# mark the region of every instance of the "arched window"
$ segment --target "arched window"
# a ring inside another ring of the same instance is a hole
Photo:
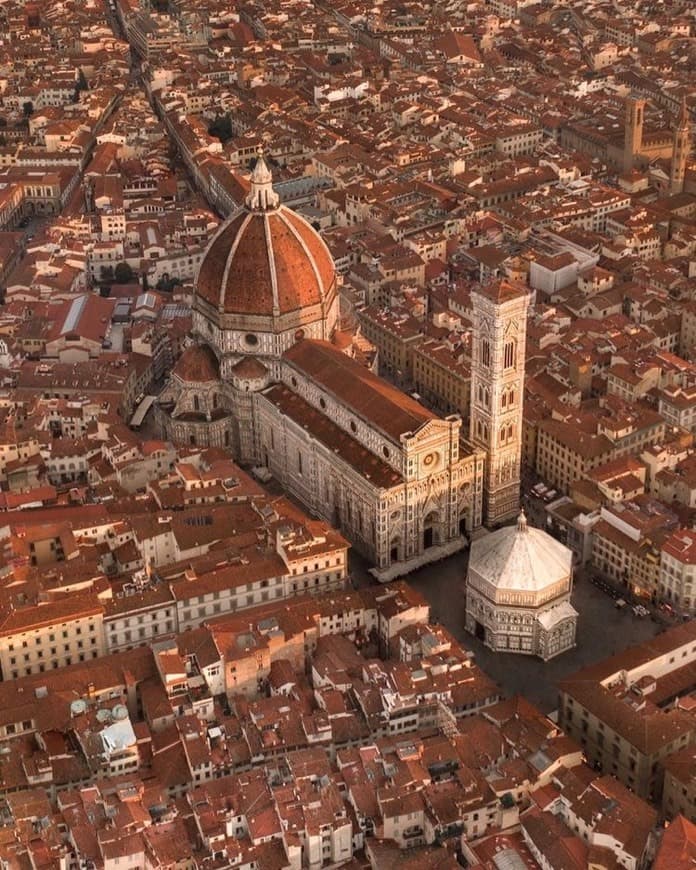
[[[213,408],[216,409],[217,409],[218,405],[218,396],[215,392],[213,395]]]
[[[507,405],[507,392],[503,392],[502,394],[501,401],[501,405],[504,409]]]
[[[485,338],[481,340],[481,361],[484,366],[489,367],[490,365],[490,343],[488,339]]]
[[[483,389],[481,385],[479,385],[477,394],[479,403],[483,403]]]
[[[515,341],[509,341],[505,343],[504,352],[504,367],[509,368],[514,367],[516,359],[515,345]]]
[[[476,433],[479,438],[482,436],[482,425],[480,420],[478,420],[476,424]]]
[[[507,440],[509,441],[513,439],[514,433],[514,429],[512,424],[508,424],[507,436]]]
[[[509,389],[508,401],[508,405],[510,406],[514,405],[515,399],[515,392],[514,388]]]
[[[193,399],[193,404],[195,412],[200,410],[200,403],[198,395],[194,394]]]
[[[484,440],[488,441],[489,436],[489,432],[488,425],[484,423],[483,428],[483,436]]]
[[[490,407],[490,395],[489,391],[486,387],[484,390],[484,404],[486,408]]]

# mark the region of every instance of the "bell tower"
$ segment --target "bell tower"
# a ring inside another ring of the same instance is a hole
[[[683,95],[680,116],[674,131],[672,159],[670,169],[670,193],[675,194],[683,192],[686,167],[690,151],[690,125],[685,96]]]
[[[641,151],[644,113],[646,101],[641,98],[630,96],[626,99],[625,125],[624,132],[624,149],[623,170],[627,172],[633,169],[635,158]]]
[[[520,478],[525,360],[526,324],[530,293],[527,287],[519,283],[503,279],[472,291],[473,321],[470,420],[470,441],[486,452],[483,514],[485,526],[495,526],[518,517],[520,501]]]

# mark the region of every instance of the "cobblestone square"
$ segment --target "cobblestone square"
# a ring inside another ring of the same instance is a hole
[[[591,584],[586,578],[576,579],[571,601],[579,613],[577,646],[573,650],[545,663],[539,659],[516,654],[494,653],[464,629],[464,583],[468,561],[468,549],[447,559],[410,574],[404,579],[421,592],[431,604],[433,619],[443,624],[465,646],[474,652],[478,664],[499,683],[506,695],[521,693],[546,712],[552,712],[557,706],[557,682],[582,667],[601,660],[631,645],[645,641],[659,632],[662,626],[648,618],[637,618],[629,608],[617,609],[611,597]],[[354,580],[359,586],[369,582],[367,573],[359,558],[353,558],[352,570]]]

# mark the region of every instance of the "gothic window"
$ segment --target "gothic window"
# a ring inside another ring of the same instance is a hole
[[[489,432],[488,425],[484,423],[483,428],[483,439],[487,441],[489,437]]]
[[[516,358],[515,345],[515,341],[509,341],[505,343],[504,350],[504,366],[506,369],[509,368],[514,367]]]
[[[476,433],[479,438],[482,436],[482,425],[480,420],[478,420],[476,426]]]
[[[515,390],[510,388],[508,398],[508,402],[509,406],[510,406],[514,405],[515,399]]]
[[[505,408],[507,404],[507,393],[503,391],[501,399],[501,404],[502,408]]]
[[[513,438],[513,432],[514,434],[513,425],[509,423],[507,433],[507,437],[508,441],[512,440]]]
[[[193,404],[195,412],[200,410],[200,403],[198,395],[194,395],[193,398]]]
[[[481,344],[481,361],[484,366],[490,367],[490,342],[486,339],[482,339]]]
[[[486,408],[490,407],[490,394],[488,388],[484,389],[484,404]]]
[[[507,430],[505,426],[503,426],[500,431],[499,434],[499,443],[502,445],[506,443],[507,437]]]
[[[217,409],[218,405],[218,398],[217,394],[213,394],[213,408],[216,409]]]
[[[479,385],[477,394],[479,403],[483,403],[483,389],[481,385]]]

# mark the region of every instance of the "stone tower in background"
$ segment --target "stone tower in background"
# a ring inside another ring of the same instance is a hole
[[[674,131],[673,152],[670,170],[670,193],[675,194],[683,192],[686,167],[691,147],[690,138],[691,128],[685,98],[683,96],[680,116]]]
[[[627,172],[633,169],[635,156],[641,152],[645,99],[629,96],[626,100],[626,106],[624,136],[624,151],[623,170]]]

